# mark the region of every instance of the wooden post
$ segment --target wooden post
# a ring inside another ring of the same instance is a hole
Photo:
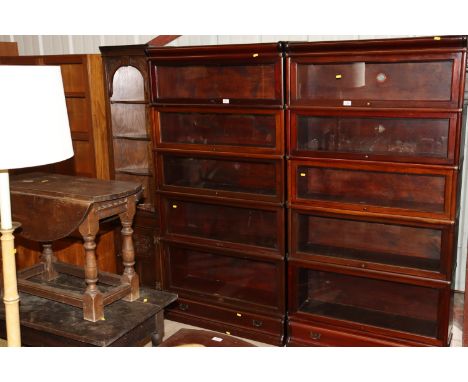
[[[14,239],[13,232],[20,225],[12,223],[11,214],[10,191],[8,170],[0,170],[0,205],[1,223],[0,227],[1,237],[3,279],[4,285],[3,299],[5,306],[6,327],[7,335],[7,342],[9,347],[17,347],[21,346],[20,322],[19,313],[19,297],[17,285]]]
[[[54,269],[54,263],[56,259],[53,252],[51,243],[43,244],[43,251],[41,257],[41,261],[44,265],[44,269],[41,275],[42,279],[46,281],[50,281],[55,279],[59,276],[58,272]]]
[[[122,256],[124,268],[122,276],[122,282],[131,284],[131,293],[123,299],[127,301],[134,301],[139,298],[139,278],[134,268],[135,260],[135,255],[132,236],[133,232],[132,225],[136,209],[136,196],[128,197],[126,212],[119,215],[121,221],[122,227],[121,233],[122,237]]]
[[[84,269],[85,273],[85,279],[87,287],[83,296],[83,315],[85,320],[95,322],[104,319],[104,314],[103,297],[97,286],[98,276],[98,270],[95,249],[96,248],[95,237],[99,229],[99,219],[95,214],[90,213],[84,222],[79,226],[79,231],[82,236],[84,241],[85,257],[85,265]]]

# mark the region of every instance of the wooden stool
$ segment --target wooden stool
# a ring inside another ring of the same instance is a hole
[[[165,307],[177,298],[176,294],[144,288],[140,288],[141,297],[132,303],[120,299],[106,308],[106,320],[94,323],[82,319],[82,312],[80,308],[20,292],[21,303],[20,318],[22,344],[28,346],[81,346],[98,346],[102,347],[123,346],[143,346],[151,340],[153,346],[158,346],[164,335],[164,323],[163,312]],[[0,337],[5,338],[5,310],[3,304],[0,304]],[[60,279],[67,279],[71,282],[72,277],[61,274]]]
[[[228,335],[210,331],[193,329],[181,329],[158,346],[164,347],[255,347],[255,345]]]
[[[133,301],[139,298],[139,279],[134,269],[135,258],[131,228],[138,200],[142,191],[141,185],[131,182],[111,181],[44,173],[32,173],[13,177],[11,181],[11,190],[13,219],[22,223],[22,236],[28,239],[43,243],[43,250],[41,262],[18,273],[18,286],[20,291],[66,304],[82,308],[84,319],[93,322],[104,319],[104,306],[123,298],[127,301]],[[95,237],[99,230],[99,220],[119,216],[122,226],[122,254],[124,269],[122,276],[98,271],[95,250],[96,246]],[[85,262],[84,269],[68,264],[57,262],[52,250],[52,242],[70,235],[75,230],[79,231],[84,240]],[[43,281],[51,281],[57,278],[61,273],[83,278],[87,284],[83,295],[76,290],[62,288],[30,280],[39,275]],[[100,282],[112,286],[104,294],[97,286],[98,278]]]

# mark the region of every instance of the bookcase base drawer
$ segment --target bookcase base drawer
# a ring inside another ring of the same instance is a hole
[[[367,336],[367,334],[361,334],[357,332],[344,331],[333,327],[319,326],[315,324],[308,324],[291,321],[288,326],[288,333],[287,346],[302,346],[355,347],[376,347],[399,346],[428,346],[414,342],[409,342],[397,340],[372,337]]]
[[[174,304],[168,308],[165,315],[167,319],[185,323],[192,325],[254,340],[282,347],[284,338],[284,317],[276,317],[266,316],[259,314],[246,312],[241,310],[234,310],[200,303],[184,299],[180,299]]]

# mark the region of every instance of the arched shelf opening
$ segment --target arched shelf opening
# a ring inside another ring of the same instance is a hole
[[[117,102],[122,101],[133,102],[138,101],[145,102],[144,78],[140,71],[136,68],[132,66],[121,66],[114,73],[112,83],[112,91],[111,102]]]

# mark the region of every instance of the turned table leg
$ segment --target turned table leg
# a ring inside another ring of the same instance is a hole
[[[156,325],[156,331],[152,334],[151,338],[152,346],[155,347],[159,346],[162,342],[164,335],[164,310],[162,310],[157,313],[155,317]]]
[[[95,239],[99,226],[98,220],[93,218],[93,216],[89,216],[81,225],[79,229],[84,241],[85,259],[85,264],[84,268],[85,274],[85,281],[87,286],[83,296],[83,311],[84,319],[93,322],[104,319],[103,297],[97,286],[98,276],[98,269],[95,251],[96,246]]]
[[[130,197],[127,203],[128,205],[127,211],[119,215],[122,226],[121,234],[122,236],[122,255],[124,270],[121,277],[122,283],[128,283],[131,287],[131,293],[122,299],[126,301],[134,301],[139,298],[139,278],[134,268],[135,260],[135,255],[132,235],[133,233],[132,224],[135,213],[136,200],[135,197]]]
[[[51,243],[47,243],[43,244],[42,243],[43,249],[41,257],[41,261],[44,265],[44,269],[41,275],[41,278],[46,281],[51,281],[57,278],[60,274],[55,270],[54,263],[56,262],[56,258],[53,252]]]

